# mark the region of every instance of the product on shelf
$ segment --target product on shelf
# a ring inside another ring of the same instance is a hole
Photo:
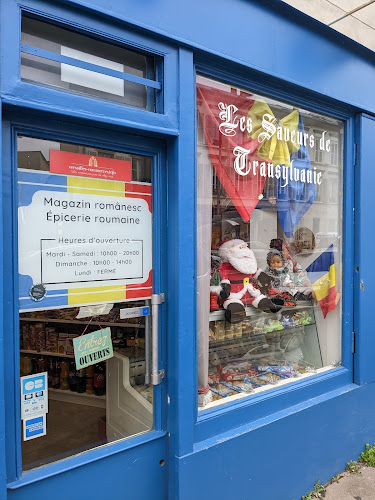
[[[49,352],[58,352],[58,335],[56,332],[54,327],[46,327],[46,351]]]
[[[89,394],[94,394],[94,367],[93,365],[86,367],[86,393]]]
[[[69,390],[69,362],[66,360],[62,361],[61,360],[60,367],[61,365],[60,380],[60,388],[63,390]]]
[[[66,350],[66,342],[68,338],[68,334],[66,333],[59,333],[58,336],[58,353],[61,354],[65,354]]]
[[[32,332],[33,330],[33,335],[35,338],[35,348],[36,352],[45,351],[46,347],[46,342],[45,327],[44,323],[35,323],[35,325],[33,325]]]
[[[254,369],[253,364],[245,360],[235,360],[226,365],[222,365],[217,368],[222,377],[225,381],[242,380],[247,376],[252,375],[256,375],[257,373],[256,369]]]
[[[69,385],[70,391],[75,392],[77,391],[77,385],[76,368],[75,361],[71,360],[69,364]]]
[[[233,339],[234,335],[234,329],[235,325],[226,321],[225,322],[225,338],[226,340],[230,340]]]
[[[101,362],[103,363],[97,363],[94,367],[94,391],[95,395],[99,395],[97,396],[104,395],[106,392],[106,388],[105,367],[105,363]]]
[[[48,361],[48,365],[47,369],[48,373],[48,387],[52,388],[53,372],[53,359],[51,356]]]
[[[86,390],[86,371],[84,367],[83,369],[77,370],[77,393],[84,393]]]
[[[57,389],[61,388],[60,387],[60,379],[61,367],[60,362],[58,358],[57,358],[53,360],[52,379],[52,388]]]

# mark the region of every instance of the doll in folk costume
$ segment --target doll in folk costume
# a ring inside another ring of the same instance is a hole
[[[271,249],[267,255],[267,263],[268,265],[265,271],[270,280],[269,282],[268,293],[269,297],[273,300],[276,298],[280,299],[284,302],[284,306],[292,307],[296,305],[294,297],[297,293],[297,289],[294,280],[294,273],[290,271],[290,270],[286,264],[286,260],[284,254],[275,249]]]
[[[258,268],[254,254],[243,240],[237,239],[221,242],[218,249],[219,256],[222,262],[218,269],[221,280],[219,286],[211,286],[210,291],[218,295],[225,310],[225,317],[228,322],[236,323],[242,320],[246,316],[244,306],[251,305],[256,308],[269,312],[277,312],[280,308],[272,302],[262,290],[263,285],[269,282],[269,279],[262,270]],[[259,287],[254,286],[255,281]]]
[[[289,248],[283,240],[279,238],[275,239],[271,239],[270,246],[271,251],[276,250],[282,254],[283,264],[288,270],[289,272],[290,279],[293,284],[290,288],[290,292],[292,293],[294,300],[300,301],[301,300],[311,300],[313,296],[313,290],[306,273],[298,263],[292,259]],[[268,255],[267,258],[268,267],[265,272],[269,274],[268,270],[270,266]]]

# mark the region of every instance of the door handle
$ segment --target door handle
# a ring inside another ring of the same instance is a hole
[[[159,305],[164,302],[164,292],[159,294],[153,294],[151,297],[152,319],[152,343],[151,382],[152,385],[157,385],[161,383],[164,377],[165,373],[164,369],[159,370],[158,354],[159,348],[159,333],[158,329],[159,323]]]

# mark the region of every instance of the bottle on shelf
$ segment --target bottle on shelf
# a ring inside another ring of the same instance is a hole
[[[83,369],[77,370],[77,393],[84,393],[86,389],[86,371],[84,367]]]
[[[61,388],[60,387],[60,377],[61,369],[60,362],[58,358],[56,358],[53,362],[52,381],[52,388],[57,389]]]
[[[37,374],[39,371],[38,362],[38,358],[34,356],[31,359],[31,374]]]
[[[89,394],[94,394],[94,367],[93,365],[86,367],[86,393]]]
[[[97,363],[94,367],[94,393],[99,396],[104,395],[106,392],[105,366],[105,363],[101,362],[103,363]]]
[[[46,359],[42,354],[41,356],[38,360],[38,371],[39,373],[43,373],[43,372],[47,371],[47,369],[48,363]]]
[[[23,359],[23,374],[24,376],[29,375],[32,373],[32,368],[31,359],[29,356],[25,356]]]
[[[60,382],[60,388],[63,390],[69,390],[69,361],[65,360],[61,362]]]
[[[77,391],[77,385],[76,368],[75,361],[71,360],[69,364],[69,385],[70,391],[75,392]]]

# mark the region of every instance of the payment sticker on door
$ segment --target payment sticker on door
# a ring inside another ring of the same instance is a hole
[[[48,413],[48,395],[47,372],[21,377],[21,419],[23,420],[34,416]]]

